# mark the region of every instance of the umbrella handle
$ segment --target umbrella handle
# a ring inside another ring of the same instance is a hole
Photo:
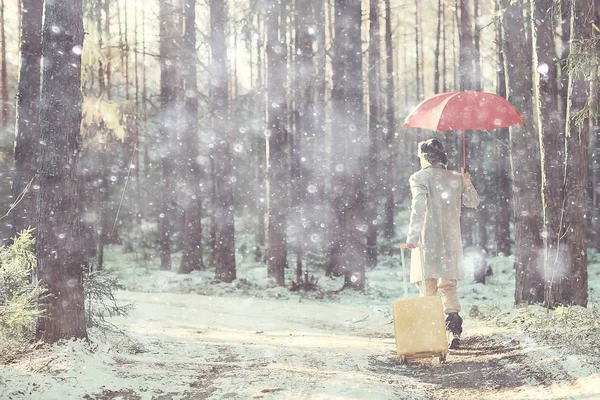
[[[467,170],[467,166],[466,147],[466,133],[463,129],[462,134],[462,142],[463,162],[463,172],[466,172]]]

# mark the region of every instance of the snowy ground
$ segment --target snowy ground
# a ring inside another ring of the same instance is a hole
[[[589,399],[600,398],[599,311],[594,302],[587,309],[573,308],[549,312],[539,307],[513,307],[513,278],[510,258],[491,259],[494,275],[486,285],[461,282],[460,289],[464,320],[463,349],[451,352],[447,364],[440,365],[436,359],[413,360],[409,366],[399,366],[395,352],[390,307],[392,301],[402,295],[400,268],[396,259],[384,260],[380,266],[368,273],[368,287],[364,294],[352,292],[335,293],[343,282],[322,277],[319,282],[323,292],[300,295],[283,288],[266,289],[266,267],[239,258],[238,280],[232,284],[211,284],[213,272],[196,272],[189,275],[158,271],[154,261],[144,268],[136,264],[132,254],[122,254],[116,246],[107,256],[107,266],[121,276],[128,290],[119,293],[119,300],[136,305],[131,315],[110,320],[126,334],[90,332],[91,343],[78,342],[38,349],[14,364],[0,367],[0,399],[391,399]],[[600,289],[597,263],[590,266],[591,300]]]

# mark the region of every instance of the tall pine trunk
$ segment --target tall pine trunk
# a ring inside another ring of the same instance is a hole
[[[108,211],[110,198],[110,181],[107,175],[109,170],[108,163],[108,145],[104,145],[98,156],[99,163],[98,170],[105,174],[101,179],[101,183],[97,186],[98,192],[92,197],[95,201],[95,205],[99,215],[98,222],[98,226],[95,228],[98,232],[96,245],[94,249],[97,257],[96,268],[99,271],[103,269],[104,257],[104,250],[109,238],[109,224],[110,224]],[[98,1],[95,6],[96,27],[98,42],[98,49],[102,50],[104,47],[103,36],[102,13],[102,1]],[[104,66],[101,58],[99,59],[97,72],[98,78],[98,98],[102,100],[105,95],[106,86],[104,76]],[[100,132],[106,127],[102,121],[99,127]],[[89,254],[91,255],[95,254],[93,250]],[[109,1],[104,2],[109,3]]]
[[[386,108],[386,125],[387,131],[384,136],[385,142],[385,186],[384,190],[385,200],[385,210],[383,232],[383,236],[388,239],[394,236],[394,208],[395,160],[396,154],[394,141],[396,130],[395,113],[396,105],[394,96],[395,92],[394,78],[393,49],[390,0],[385,0],[385,11],[386,15],[385,30],[386,58],[386,97],[387,101]]]
[[[127,3],[125,0],[123,6],[124,15],[123,38],[123,46],[121,50],[123,51],[124,66],[124,70],[122,72],[124,75],[124,79],[125,99],[128,100],[130,99],[130,92],[129,87],[130,83],[129,60],[129,40],[128,36],[129,32],[128,21],[128,8]],[[175,24],[179,27],[183,25],[176,20]],[[181,9],[180,5],[178,2],[177,5],[178,9]]]
[[[487,248],[488,244],[489,206],[489,191],[485,189],[491,186],[490,177],[482,172],[486,170],[485,157],[479,157],[473,165],[474,179],[474,183],[478,189],[482,206],[477,209],[475,213],[477,231],[476,242],[481,246]],[[477,91],[483,91],[483,86],[481,68],[481,38],[481,30],[479,26],[479,0],[473,0],[473,50],[474,68],[473,89]],[[476,148],[486,149],[489,144],[488,135],[479,137],[480,142],[469,147]]]
[[[194,270],[204,270],[202,247],[202,203],[203,193],[201,181],[201,169],[198,159],[199,154],[198,123],[198,97],[196,69],[197,58],[196,43],[196,0],[185,0],[184,7],[184,34],[183,53],[184,61],[183,65],[185,102],[184,127],[182,134],[182,140],[184,144],[181,173],[183,182],[181,196],[181,203],[183,208],[182,257],[179,272],[188,273]]]
[[[467,0],[456,0],[457,25],[458,29],[459,47],[459,70],[460,90],[474,90],[475,86],[475,50],[473,36],[473,30],[469,5]],[[462,241],[465,246],[469,246],[473,244],[473,235],[477,221],[478,210],[463,207],[461,222]],[[473,135],[471,132],[467,131],[464,135],[470,139],[465,144],[467,154],[477,154],[470,149],[474,147],[471,142]],[[478,179],[475,168],[474,180]],[[458,148],[462,148],[462,143]]]
[[[446,16],[446,7],[445,0],[443,0],[441,4],[442,8],[441,14],[442,22],[441,40],[442,42],[442,71],[443,73],[441,77],[442,88],[442,92],[448,92],[447,81],[447,39]]]
[[[171,237],[173,228],[175,193],[174,177],[178,148],[176,141],[179,135],[179,121],[181,117],[180,74],[182,65],[179,52],[181,47],[180,39],[182,34],[178,28],[178,14],[181,10],[178,5],[179,0],[166,0],[160,2],[159,16],[160,26],[160,43],[159,47],[160,59],[160,124],[159,133],[161,153],[160,151],[161,186],[159,202],[158,244],[161,261],[160,269],[171,270]],[[122,57],[122,65],[126,61]]]
[[[316,194],[319,198],[320,207],[327,207],[323,200],[325,188],[327,170],[326,139],[326,132],[327,102],[326,98],[327,90],[327,60],[326,35],[325,0],[314,0],[315,18],[317,28],[316,38],[317,50],[315,91],[316,89],[316,103],[314,108],[315,114],[314,124],[315,130],[315,157],[316,167],[314,173],[314,183],[316,187]]]
[[[361,0],[335,0],[334,44],[335,54],[332,60],[333,80],[332,100],[333,118],[331,159],[331,192],[330,196],[333,216],[330,226],[328,265],[328,274],[344,275],[344,286],[362,290],[365,284],[365,250],[364,235],[367,229],[364,218],[365,200],[365,169],[367,161],[366,148],[363,137],[365,128],[363,94],[363,76],[361,42]]]
[[[600,193],[594,189],[600,185],[600,121],[594,118],[592,121],[592,131],[590,132],[592,145],[590,158],[592,167],[589,172],[591,184],[591,203],[592,209],[590,222],[590,226],[592,234],[591,240],[595,249],[600,252]],[[600,93],[600,76],[595,76],[592,82],[592,100],[590,105],[592,113],[598,114],[600,109],[600,100],[595,93]],[[600,28],[600,0],[594,0],[594,24]],[[593,34],[596,39],[600,38],[600,32],[594,29]]]
[[[290,178],[288,167],[289,161],[286,123],[287,119],[282,109],[286,107],[286,93],[284,85],[286,81],[286,72],[285,55],[287,50],[283,43],[283,37],[286,33],[282,30],[280,17],[281,9],[279,2],[275,1],[269,3],[265,24],[267,35],[267,85],[268,95],[267,156],[268,162],[267,166],[268,214],[268,255],[267,260],[268,284],[272,286],[285,286],[284,270],[287,264],[287,237],[286,233],[287,223],[286,217],[289,206],[289,199],[288,184]]]
[[[551,266],[546,277],[547,284],[544,301],[545,306],[571,305],[587,306],[588,296],[587,248],[586,241],[587,213],[588,157],[589,113],[586,109],[589,100],[591,71],[569,70],[566,117],[565,145],[564,200],[563,205],[564,211],[560,233],[566,244],[566,258]],[[588,56],[584,41],[592,38],[593,4],[592,0],[571,0],[570,29],[571,33],[570,56],[576,59]]]
[[[110,5],[111,1],[107,0],[104,5],[105,21],[104,32],[106,36],[106,65],[105,69],[106,79],[106,96],[107,100],[111,100],[112,78],[112,53],[111,49],[110,12]],[[136,7],[137,10],[137,4]],[[137,45],[137,39],[136,42]]]
[[[495,212],[495,227],[494,231],[495,245],[495,251],[496,255],[507,256],[512,253],[511,234],[511,212],[512,184],[510,176],[509,133],[509,128],[503,128],[496,131],[496,137],[498,144],[496,147],[496,181],[497,187],[503,189],[496,191],[497,198]],[[497,94],[506,98],[506,75],[504,67],[504,55],[502,49],[502,24],[499,19],[496,23],[497,65]],[[497,0],[496,8],[498,12],[500,0]]]
[[[260,261],[264,258],[263,250],[266,244],[266,229],[265,225],[266,207],[266,185],[265,174],[266,164],[265,160],[266,154],[265,140],[260,135],[253,143],[256,160],[255,170],[257,219],[255,235],[256,244],[255,253],[255,260]],[[257,50],[257,89],[259,101],[257,106],[259,110],[259,115],[264,116],[261,120],[261,126],[267,122],[264,119],[266,106],[264,77],[265,65],[263,54],[264,52],[264,21],[261,25],[261,15],[257,14],[257,40],[256,44]]]
[[[441,36],[442,26],[443,4],[442,0],[438,0],[437,24],[436,29],[436,41],[434,53],[434,93],[440,93],[440,68],[439,64],[440,58],[440,52]]]
[[[569,0],[565,0],[555,4],[560,10],[560,17],[559,21],[560,31],[560,43],[559,50],[560,62],[561,62],[559,70],[560,74],[559,93],[559,101],[561,113],[561,122],[564,127],[568,122],[568,118],[566,114],[567,110],[567,105],[569,81],[569,75],[567,71],[567,61],[569,57],[571,48],[569,44],[571,39],[571,28],[570,19],[571,9]]]
[[[539,189],[539,171],[538,156],[539,150],[535,128],[532,106],[532,82],[530,73],[513,67],[515,65],[527,65],[532,49],[527,46],[528,41],[522,40],[525,30],[522,1],[502,0],[502,6],[507,9],[503,17],[503,46],[508,100],[521,112],[525,120],[524,127],[510,127],[510,154],[512,173],[515,222],[514,226],[515,248],[515,274],[516,278],[515,303],[539,303],[543,301],[544,286],[543,259],[541,195]]]
[[[377,241],[379,220],[378,216],[379,190],[380,185],[379,178],[379,156],[380,140],[382,128],[381,113],[380,78],[380,64],[381,60],[380,41],[379,6],[379,0],[370,0],[369,27],[368,76],[369,108],[368,130],[369,134],[369,159],[367,177],[367,216],[368,226],[366,238],[367,243],[366,252],[366,262],[368,267],[373,268],[377,265],[377,256],[378,252]]]
[[[424,89],[421,85],[422,81],[421,77],[422,67],[422,57],[423,55],[420,51],[420,15],[419,11],[420,9],[419,0],[415,0],[414,4],[415,6],[414,16],[415,18],[415,77],[417,102],[422,100],[423,98]]]
[[[475,50],[473,36],[473,29],[471,21],[471,17],[469,7],[467,0],[456,0],[457,14],[457,20],[459,43],[459,64],[460,90],[474,90],[475,68],[475,64],[474,60],[475,54]]]
[[[14,172],[12,190],[13,199],[17,200],[20,196],[24,196],[14,212],[14,217],[12,221],[12,229],[13,235],[29,227],[35,227],[35,199],[32,185],[37,167],[37,150],[40,138],[39,111],[42,40],[42,22],[43,0],[23,0],[23,6],[28,12],[23,14],[21,26],[20,63],[16,112],[16,128],[14,152]]]
[[[148,101],[147,78],[146,53],[146,4],[142,3],[141,7],[142,29],[142,38],[141,42],[142,46],[142,91],[141,95],[142,97],[142,113],[144,137],[143,146],[143,168],[145,177],[149,177],[149,143],[150,139],[148,125]],[[142,212],[147,211],[146,207],[142,207]]]
[[[0,92],[1,96],[0,111],[0,126],[4,127],[8,124],[9,106],[8,82],[7,59],[6,41],[5,28],[5,9],[4,0],[0,0]]]
[[[480,42],[481,30],[479,27],[479,0],[473,0],[473,20],[474,24],[473,31],[473,36],[474,52],[473,56],[474,60],[474,69],[475,73],[474,78],[474,84],[473,89],[478,91],[482,91],[481,59]]]
[[[304,269],[303,260],[308,234],[318,223],[314,209],[319,206],[317,199],[317,193],[314,174],[316,167],[315,157],[316,141],[320,137],[315,130],[315,106],[316,76],[314,60],[315,56],[313,48],[315,34],[311,34],[313,19],[313,7],[312,0],[297,0],[296,4],[295,18],[296,26],[295,33],[296,45],[295,74],[295,126],[292,144],[292,165],[291,169],[294,186],[292,190],[291,204],[297,205],[296,234],[296,278],[299,283]]]
[[[211,101],[212,124],[215,136],[215,143],[213,155],[215,172],[215,202],[214,206],[215,222],[215,255],[214,260],[216,268],[215,273],[215,279],[226,282],[232,282],[236,277],[233,188],[232,172],[231,125],[229,119],[229,76],[227,64],[227,43],[225,33],[225,28],[227,21],[227,0],[210,0],[210,43],[212,56],[210,70],[212,86]]]
[[[66,2],[45,2],[42,55],[43,84],[41,88],[40,121],[41,134],[38,173],[39,192],[37,199],[38,219],[36,254],[38,265],[38,279],[47,287],[49,296],[45,298],[46,313],[39,330],[45,342],[53,343],[61,339],[86,338],[83,279],[83,269],[85,261],[83,235],[80,235],[80,219],[77,192],[78,176],[77,172],[81,138],[80,134],[82,95],[80,88],[81,80],[81,56],[83,45],[83,13],[81,0]]]
[[[559,107],[558,98],[556,51],[554,39],[554,29],[553,0],[531,0],[532,16],[538,22],[532,25],[533,63],[538,66],[538,71],[534,74],[535,94],[534,108],[537,115],[541,163],[541,190],[544,227],[544,267],[547,287],[552,285],[552,273],[561,265],[566,262],[566,247],[562,240],[561,224],[564,198],[564,175],[565,125],[561,124],[560,116],[557,111]]]

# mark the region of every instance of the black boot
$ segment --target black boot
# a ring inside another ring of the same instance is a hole
[[[453,338],[449,347],[451,349],[458,349],[460,346],[460,336],[462,332],[462,324],[463,320],[462,319],[457,312],[452,312],[447,315],[446,320],[446,330],[452,334]]]

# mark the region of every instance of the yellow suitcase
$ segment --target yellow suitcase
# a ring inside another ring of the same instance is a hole
[[[403,283],[404,287],[404,298],[393,301],[392,310],[395,339],[397,352],[401,360],[401,364],[407,364],[407,358],[414,358],[438,356],[441,363],[445,362],[448,351],[448,340],[445,325],[445,321],[441,299],[437,296],[426,296],[407,298],[407,287],[405,271],[404,250],[404,244],[401,249]],[[424,269],[422,261],[420,268]],[[418,251],[422,252],[421,246]]]

